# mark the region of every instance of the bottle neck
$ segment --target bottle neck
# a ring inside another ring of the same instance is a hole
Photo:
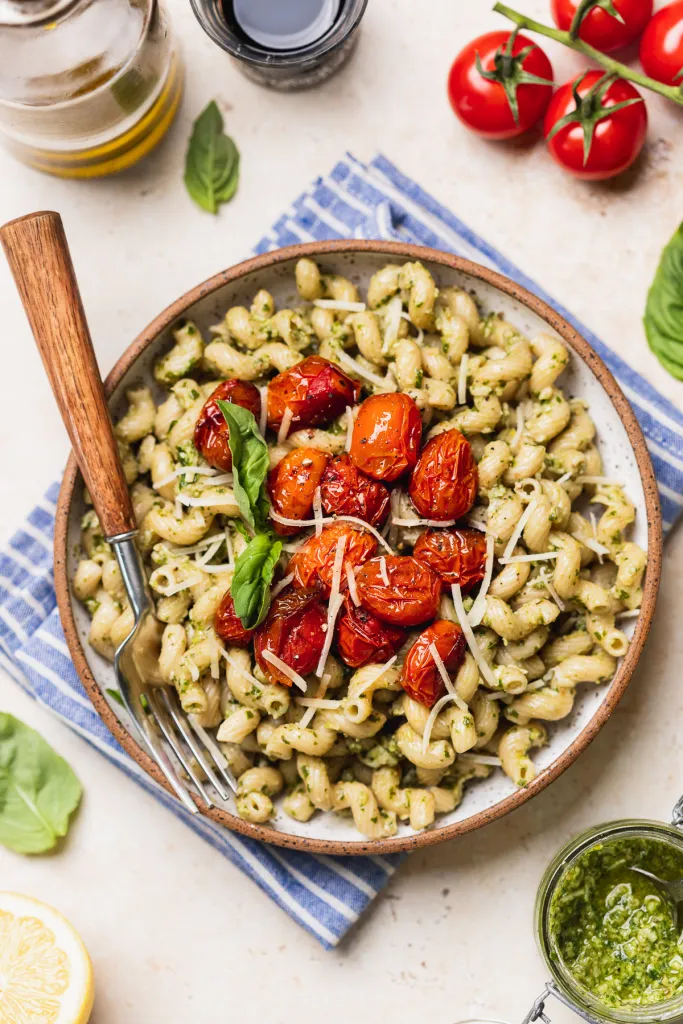
[[[53,21],[57,18],[62,16],[79,4],[80,0],[0,0],[0,28],[11,27],[23,27],[36,26],[46,21]]]

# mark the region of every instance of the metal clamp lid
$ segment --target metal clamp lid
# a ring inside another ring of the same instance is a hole
[[[545,1024],[550,1024],[550,1018],[545,1011],[545,1004],[548,997],[553,996],[566,1006],[585,1020],[590,1024],[605,1024],[599,1018],[595,1017],[575,1004],[556,987],[554,983],[548,982],[543,991],[535,1001],[531,1009],[521,1024],[528,1024],[540,1020]]]

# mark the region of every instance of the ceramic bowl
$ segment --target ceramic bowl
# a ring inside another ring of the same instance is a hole
[[[456,285],[472,292],[485,312],[500,312],[529,336],[550,328],[570,347],[572,359],[560,382],[568,395],[586,399],[597,428],[605,475],[622,480],[637,511],[633,539],[649,551],[641,615],[626,622],[631,644],[609,686],[582,685],[571,716],[550,726],[550,743],[533,755],[539,771],[535,781],[520,790],[500,771],[466,789],[464,800],[454,812],[438,818],[432,828],[416,834],[403,824],[393,838],[372,843],[359,835],[346,817],[317,813],[308,823],[298,823],[281,812],[266,826],[253,825],[237,817],[232,803],[200,811],[209,818],[237,831],[271,843],[321,853],[348,854],[393,852],[434,844],[481,827],[526,802],[555,780],[580,754],[606,722],[624,692],[642,652],[655,607],[661,564],[661,521],[655,479],[645,442],[631,407],[606,366],[583,338],[549,306],[510,280],[486,268],[442,252],[407,245],[367,241],[334,241],[289,247],[259,256],[218,274],[181,297],[157,317],[127,349],[107,378],[106,387],[114,420],[124,413],[126,389],[143,381],[157,391],[152,374],[153,363],[171,345],[171,329],[183,316],[193,319],[205,333],[232,304],[249,305],[256,291],[265,286],[274,296],[278,307],[295,303],[294,266],[301,255],[318,259],[326,270],[350,277],[363,291],[373,273],[388,261],[422,260],[441,286]],[[82,482],[72,455],[61,487],[55,542],[55,578],[61,618],[75,666],[94,705],[117,740],[147,773],[164,786],[160,773],[129,732],[118,708],[105,694],[114,684],[113,668],[87,645],[89,618],[85,609],[73,598],[69,584],[74,568],[83,507]]]

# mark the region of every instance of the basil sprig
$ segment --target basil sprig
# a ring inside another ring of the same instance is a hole
[[[661,255],[660,262],[648,294],[644,318],[644,326],[649,346],[664,367],[677,379],[683,380],[683,224],[681,224]]]
[[[239,153],[233,140],[223,132],[223,119],[215,101],[211,101],[194,123],[186,155],[184,182],[191,197],[201,208],[216,215],[220,204],[230,201],[236,191],[239,177]]]
[[[59,838],[65,836],[68,830],[70,816],[80,802],[82,791],[79,781],[65,760],[58,755],[38,733],[10,714],[0,712],[0,843],[17,853],[30,854],[43,853],[53,848]]]
[[[244,551],[237,557],[231,588],[231,593],[236,613],[240,619],[244,628],[249,629],[255,628],[265,619],[270,603],[270,588],[274,571],[282,550],[282,542],[271,534],[263,533],[255,536]]]
[[[225,419],[229,429],[229,442],[233,465],[233,491],[242,516],[254,530],[261,531],[265,528],[269,507],[265,483],[269,465],[268,449],[252,413],[235,404],[218,399],[217,403]]]

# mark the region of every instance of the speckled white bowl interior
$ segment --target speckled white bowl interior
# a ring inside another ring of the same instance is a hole
[[[647,547],[647,518],[643,485],[629,437],[615,406],[592,370],[573,352],[570,363],[559,382],[567,395],[586,399],[598,430],[597,443],[603,459],[605,475],[622,481],[638,512],[632,538],[643,547]],[[239,304],[249,306],[254,293],[263,286],[274,295],[278,307],[298,304],[293,277],[295,258],[281,265],[251,272],[234,283],[227,284],[188,307],[186,313],[207,335],[209,326],[219,321],[229,306]],[[549,327],[539,315],[491,284],[454,269],[426,261],[440,286],[455,285],[473,292],[484,313],[499,312],[529,337]],[[550,743],[533,755],[540,770],[549,767],[576,739],[597,712],[610,687],[583,685],[570,717],[549,726]],[[516,790],[515,785],[498,769],[488,779],[468,785],[461,805],[452,813],[438,818],[433,827],[435,831],[493,808]],[[312,839],[366,843],[346,817],[317,812],[307,824],[292,820],[279,808],[270,826],[275,830]],[[161,401],[162,392],[153,380],[152,367],[157,358],[171,346],[170,329],[165,330],[145,349],[115,389],[110,404],[115,421],[125,410],[124,392],[127,388],[144,381]],[[363,294],[371,275],[389,260],[383,254],[367,252],[327,253],[320,261],[325,270],[351,277]],[[71,601],[78,632],[92,674],[103,691],[116,685],[112,666],[87,645],[89,615],[76,600]],[[82,499],[82,487],[78,485],[69,513],[68,536],[68,565],[70,577],[75,567],[80,520],[85,508]],[[216,795],[216,804],[234,813],[234,803],[223,804]],[[111,703],[112,710],[125,726],[119,705]],[[627,620],[624,628],[629,635],[634,630],[634,620]],[[400,825],[398,836],[413,834],[406,825]]]

